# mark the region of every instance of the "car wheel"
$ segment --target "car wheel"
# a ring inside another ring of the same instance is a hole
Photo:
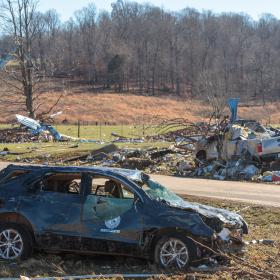
[[[28,258],[32,253],[32,239],[28,231],[22,227],[15,224],[10,223],[8,224],[0,224],[0,258],[7,260],[24,259]]]
[[[165,268],[174,268],[182,270],[188,267],[192,261],[196,258],[197,250],[195,244],[189,239],[185,237],[178,235],[172,235],[161,238],[155,248],[155,261],[161,266]]]

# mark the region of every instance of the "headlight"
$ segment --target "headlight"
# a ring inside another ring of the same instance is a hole
[[[237,229],[232,231],[231,232],[230,237],[234,238],[240,241],[242,241],[243,237],[243,230],[241,229]]]
[[[241,229],[232,229],[232,230],[225,227],[224,227],[221,232],[220,232],[216,235],[222,240],[226,242],[230,241],[230,239],[234,239],[240,241],[242,241],[243,234],[243,230]]]

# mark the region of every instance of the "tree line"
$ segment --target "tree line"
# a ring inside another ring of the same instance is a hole
[[[279,96],[280,48],[280,20],[269,14],[264,14],[257,22],[245,14],[237,13],[216,14],[210,11],[200,12],[189,7],[175,13],[149,4],[142,4],[120,0],[113,3],[111,13],[104,11],[100,12],[91,4],[75,13],[67,22],[61,22],[58,14],[54,9],[44,13],[38,12],[34,0],[2,0],[0,11],[0,55],[4,56],[12,52],[21,65],[20,78],[13,77],[20,81],[25,74],[25,97],[30,89],[40,77],[55,77],[74,78],[90,84],[98,90],[112,90],[120,92],[130,91],[142,94],[156,95],[172,94],[185,97],[206,99],[224,97],[239,97],[245,101],[255,99],[265,101]]]

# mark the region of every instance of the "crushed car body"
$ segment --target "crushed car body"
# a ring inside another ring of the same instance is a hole
[[[242,235],[248,233],[248,228],[246,223],[240,215],[226,210],[186,201],[151,179],[148,175],[140,171],[114,168],[90,167],[15,166],[11,165],[0,172],[0,257],[7,260],[30,257],[33,249],[40,249],[50,251],[67,251],[91,254],[109,254],[126,255],[154,260],[163,267],[175,266],[181,269],[186,267],[192,262],[212,253],[206,248],[215,249],[218,244],[230,245],[234,243],[242,244]]]
[[[195,155],[198,160],[206,161],[220,159],[228,161],[246,154],[252,160],[263,162],[270,162],[280,160],[280,130],[270,126],[266,127],[263,126],[255,120],[249,120],[239,119],[237,115],[239,99],[228,99],[228,105],[231,112],[231,116],[229,120],[225,119],[220,123],[218,131],[213,134],[206,137],[201,137],[197,143],[195,149]]]
[[[270,162],[278,160],[280,156],[280,145],[279,147],[280,140],[279,131],[271,128],[266,128],[259,124],[258,122],[254,121],[239,120],[230,125],[223,135],[221,135],[222,139],[218,139],[218,137],[212,136],[206,138],[202,138],[197,144],[195,153],[197,158],[204,160],[212,160],[218,158],[218,141],[222,141],[221,150],[221,158],[224,160],[230,160],[234,157],[237,157],[243,154],[247,153],[254,159],[258,161]]]

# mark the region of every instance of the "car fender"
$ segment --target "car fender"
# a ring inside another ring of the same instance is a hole
[[[187,233],[189,233],[194,236],[205,238],[212,238],[214,234],[214,230],[207,225],[202,219],[199,214],[195,213],[190,213],[186,212],[181,214],[178,214],[178,212],[168,215],[160,215],[159,218],[161,221],[162,219],[163,227],[166,227],[173,228],[184,231]]]

